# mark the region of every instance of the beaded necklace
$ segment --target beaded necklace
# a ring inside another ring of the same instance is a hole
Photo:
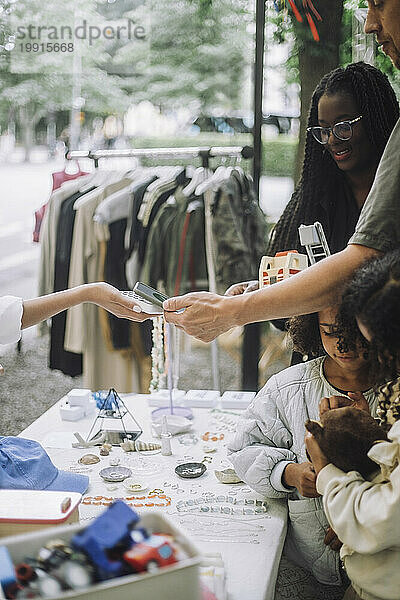
[[[102,495],[94,496],[85,496],[80,504],[87,506],[89,505],[94,506],[110,506],[115,500],[122,500],[131,507],[139,508],[150,507],[167,507],[171,505],[171,498],[165,494],[160,492],[151,492],[147,495],[143,496],[111,497],[101,496]]]

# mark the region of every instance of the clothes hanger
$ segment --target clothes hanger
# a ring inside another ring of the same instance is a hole
[[[202,183],[196,187],[195,195],[201,195],[210,188],[216,190],[222,182],[228,178],[231,172],[232,167],[219,166],[216,170],[212,175],[212,176]]]
[[[80,167],[79,161],[76,159],[68,159],[68,158],[65,160],[63,172],[70,175],[72,174],[76,175],[75,174],[79,175],[79,174],[83,173]],[[73,166],[73,165],[77,168],[74,170],[67,169],[68,166]]]
[[[205,181],[206,178],[208,178],[208,171],[203,167],[198,167],[195,171],[191,180],[187,186],[182,190],[183,195],[187,198],[194,194],[197,186]]]

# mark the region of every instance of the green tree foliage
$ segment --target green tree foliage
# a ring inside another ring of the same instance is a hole
[[[43,23],[56,26],[59,30],[61,25],[74,25],[74,18],[79,17],[79,23],[85,18],[90,24],[94,19],[93,10],[89,7],[79,7],[73,2],[67,4],[60,2],[44,4],[39,0],[18,0],[14,11],[7,21],[8,32],[14,32],[16,37],[14,50],[2,52],[0,75],[0,115],[2,130],[10,119],[18,122],[23,132],[23,139],[28,153],[32,143],[34,128],[38,122],[50,112],[71,109],[73,81],[72,71],[74,58],[72,53],[62,52],[26,53],[18,57],[19,45],[22,41],[18,32],[21,27],[26,29],[28,25],[39,26]],[[93,47],[83,43],[73,51],[80,51],[82,73],[80,94],[86,99],[85,109],[93,113],[121,112],[129,106],[129,96],[121,87],[119,77],[107,74],[97,63],[105,60],[102,46],[99,40]],[[74,8],[78,11],[74,16]]]
[[[245,33],[247,25],[253,21],[253,15],[247,11],[248,3],[244,0],[194,0],[159,0],[153,4],[151,16],[151,47],[146,68],[130,81],[133,101],[149,100],[158,105],[171,108],[193,103],[203,110],[219,107],[228,110],[239,107],[243,104],[243,80],[247,57],[251,58],[251,36]]]

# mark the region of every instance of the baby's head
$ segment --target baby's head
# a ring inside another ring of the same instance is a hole
[[[379,468],[377,464],[370,459],[367,454],[373,444],[378,441],[383,441],[387,439],[385,432],[369,414],[364,411],[351,407],[345,407],[327,411],[322,416],[320,422],[308,420],[305,424],[306,429],[313,435],[323,453],[330,462],[345,472],[356,471],[366,478]]]

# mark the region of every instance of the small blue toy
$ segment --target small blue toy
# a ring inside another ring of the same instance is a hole
[[[16,583],[15,571],[14,566],[9,553],[8,549],[4,546],[0,546],[0,585],[2,588],[5,595],[6,593],[6,588],[11,585]]]
[[[122,559],[123,553],[130,549],[135,542],[131,535],[131,531],[140,519],[137,513],[121,500],[117,500],[87,528],[73,537],[71,543],[74,548],[86,554],[95,566],[97,578],[101,581],[124,574],[126,570],[126,565]]]

